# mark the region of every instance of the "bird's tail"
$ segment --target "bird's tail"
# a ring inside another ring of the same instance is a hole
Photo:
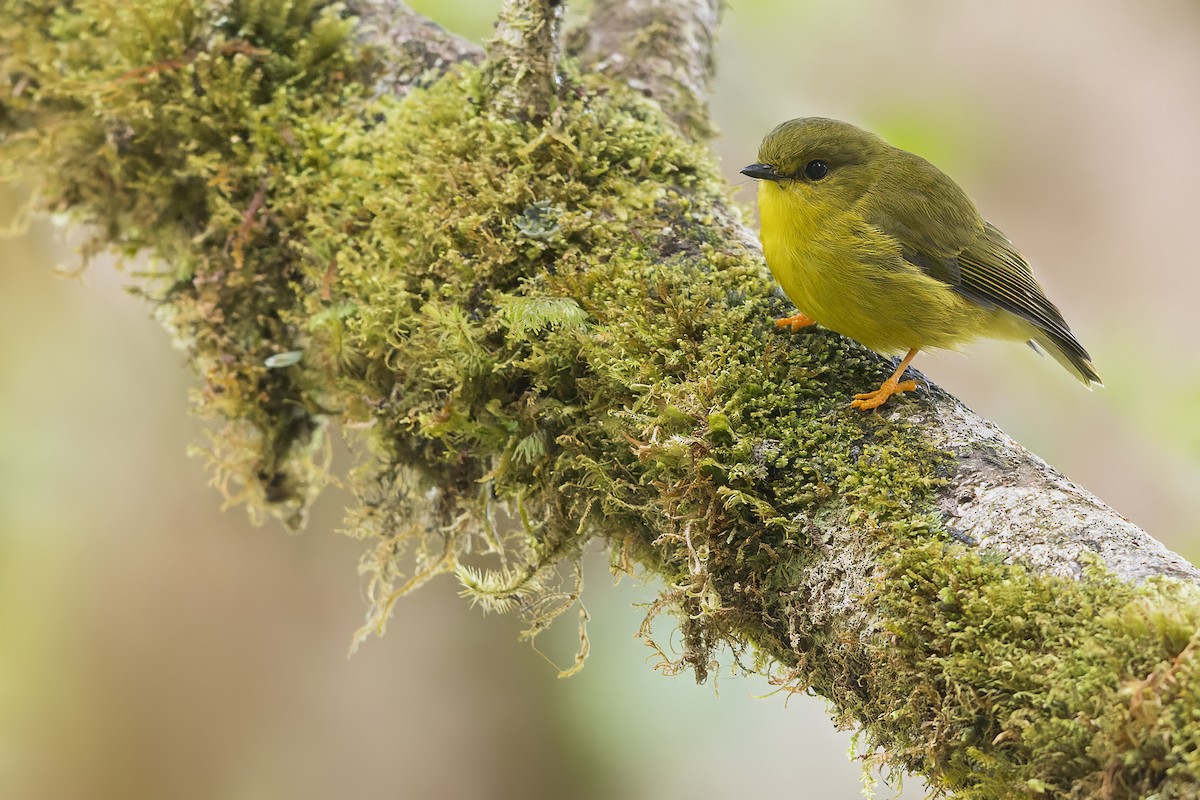
[[[1048,353],[1060,364],[1074,375],[1089,389],[1092,384],[1103,385],[1087,352],[1074,336],[1068,332],[1066,336],[1061,335],[1056,332],[1041,331],[1028,342],[1035,350]]]

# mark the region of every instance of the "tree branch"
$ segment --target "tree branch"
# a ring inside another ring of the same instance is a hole
[[[891,372],[885,360],[826,330],[785,336],[771,322],[786,309],[707,152],[681,135],[656,106],[603,70],[555,90],[553,4],[511,1],[484,68],[461,62],[422,92],[378,92],[380,84],[407,88],[414,71],[390,69],[333,6],[314,6],[277,21],[274,3],[180,4],[178,0],[62,7],[47,0],[6,0],[0,33],[2,155],[20,154],[42,178],[45,203],[91,224],[104,245],[156,254],[163,266],[141,285],[203,379],[197,407],[222,425],[210,448],[220,483],[251,508],[298,524],[330,469],[321,452],[329,420],[363,441],[361,466],[342,478],[358,497],[347,530],[376,543],[366,559],[377,630],[400,595],[441,573],[453,572],[473,601],[526,615],[533,635],[579,599],[572,573],[589,538],[608,542],[616,565],[658,577],[665,587],[650,616],[669,609],[680,621],[684,652],[667,665],[706,675],[719,644],[755,651],[758,670],[830,699],[840,721],[861,725],[884,763],[922,773],[935,787],[970,797],[1190,797],[1198,790],[1200,591],[1196,570],[936,388],[867,415],[846,407],[847,396]],[[399,58],[448,46],[430,27],[412,24],[410,34],[436,43],[401,44]]]
[[[977,543],[983,551],[1000,553],[1008,562],[1026,564],[1042,573],[1079,579],[1091,557],[1097,557],[1113,575],[1134,584],[1158,576],[1200,585],[1200,571],[1111,509],[1092,494],[1074,484],[998,429],[940,391],[933,412],[940,423],[929,433],[937,447],[956,455],[956,472],[939,495],[938,507],[948,528]]]
[[[376,88],[376,93],[402,96],[425,76],[435,79],[456,63],[479,63],[484,58],[482,49],[470,42],[447,32],[434,22],[414,12],[401,0],[349,0],[346,7],[361,20],[355,35],[364,46],[378,50],[383,58]]]
[[[714,54],[718,26],[723,3],[715,0],[596,0],[586,25],[572,33],[570,49],[581,57],[585,68],[610,75],[659,102],[675,123],[691,137],[705,140],[713,134],[706,101],[716,69]]]

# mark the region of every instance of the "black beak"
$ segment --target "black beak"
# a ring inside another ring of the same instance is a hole
[[[766,180],[777,181],[782,178],[771,165],[760,163],[756,163],[747,166],[740,170],[741,174],[745,175],[752,178]]]

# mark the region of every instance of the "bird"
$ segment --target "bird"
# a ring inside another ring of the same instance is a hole
[[[1086,386],[1102,384],[1090,357],[1033,275],[1028,263],[1001,230],[984,219],[963,189],[932,163],[848,122],[809,116],[782,122],[762,139],[756,161],[739,172],[758,181],[760,235],[767,266],[799,313],[775,321],[778,326],[795,332],[816,322],[886,356],[904,355],[894,373],[875,390],[854,395],[850,405],[863,411],[880,407],[896,394],[916,390],[917,382],[900,378],[921,349],[957,349],[979,337],[1028,342],[1035,350],[1045,351]]]

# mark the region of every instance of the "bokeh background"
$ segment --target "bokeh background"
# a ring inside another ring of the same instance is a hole
[[[764,680],[721,673],[716,686],[655,674],[648,649],[632,637],[655,590],[627,578],[614,588],[602,552],[592,558],[585,598],[591,616],[592,656],[582,674],[561,682],[545,658],[517,639],[518,623],[470,609],[446,579],[400,603],[386,637],[345,656],[366,607],[356,570],[361,544],[336,534],[345,498],[333,490],[322,498],[306,533],[289,537],[276,525],[253,529],[239,510],[224,512],[200,461],[184,454],[203,435],[185,400],[195,382],[143,303],[122,290],[131,278],[104,261],[71,278],[79,232],[43,216],[0,243],[0,798],[597,798],[860,797],[859,766],[848,761],[849,734],[835,731],[819,698],[774,696]],[[727,9],[712,107],[723,135],[715,144],[740,201],[751,206],[754,188],[737,174],[768,129],[789,116],[829,115],[857,122],[925,155],[955,176],[1026,254],[1096,362],[1108,386],[1089,394],[1053,363],[1014,345],[980,343],[964,355],[922,355],[921,370],[1177,551],[1200,559],[1200,365],[1196,231],[1200,221],[1200,7],[1189,0],[962,3],[951,0],[740,0]],[[465,36],[485,38],[499,0],[425,0],[411,4]],[[569,664],[576,634],[569,620],[541,641],[548,657]],[[17,199],[7,187],[0,218],[11,222]],[[920,783],[910,780],[903,797],[922,796]]]

